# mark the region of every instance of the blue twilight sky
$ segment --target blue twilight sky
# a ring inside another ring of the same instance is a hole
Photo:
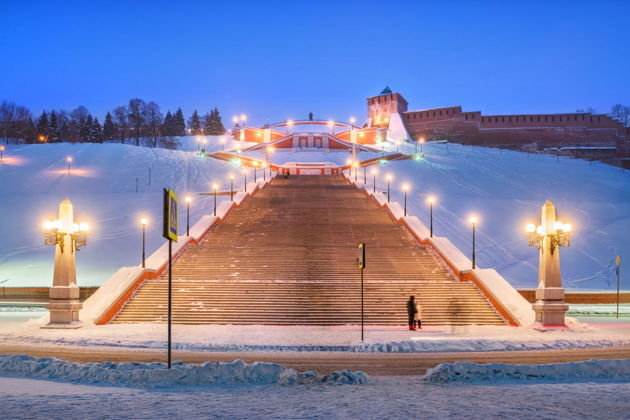
[[[613,103],[630,104],[630,1],[367,1],[110,1],[62,1],[0,0],[0,98],[28,106],[36,114],[50,108],[72,109],[81,103],[98,116],[133,97],[157,101],[164,111],[181,106],[188,117],[194,108],[204,112],[217,105],[225,118],[245,111],[254,124],[303,117],[311,110],[320,118],[364,117],[366,111],[365,98],[379,93],[386,84],[405,95],[412,109],[457,105],[487,113],[571,112],[589,106],[606,113]]]

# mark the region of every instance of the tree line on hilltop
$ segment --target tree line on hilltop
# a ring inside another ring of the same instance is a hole
[[[102,123],[82,105],[71,111],[61,110],[43,111],[39,117],[34,119],[29,108],[6,101],[0,102],[0,134],[6,143],[71,142],[99,142],[119,140],[122,144],[128,141],[138,146],[142,143],[154,147],[160,146],[173,148],[176,144],[174,138],[186,135],[223,135],[226,131],[217,107],[200,117],[196,109],[187,122],[180,107],[173,114],[169,109],[164,116],[158,104],[152,101],[147,102],[138,98],[130,99],[128,104],[116,107],[107,113]]]

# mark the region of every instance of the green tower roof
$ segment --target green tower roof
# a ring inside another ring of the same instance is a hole
[[[391,94],[393,93],[389,87],[390,86],[386,86],[380,94],[381,95]]]

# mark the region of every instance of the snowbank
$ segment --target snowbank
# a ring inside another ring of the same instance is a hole
[[[314,371],[298,372],[279,364],[264,362],[246,363],[241,360],[230,362],[208,362],[201,364],[189,364],[175,363],[172,369],[166,369],[165,363],[114,363],[110,362],[81,364],[52,358],[37,358],[25,355],[0,355],[0,374],[60,380],[93,384],[153,387],[165,387],[175,385],[223,385],[242,384],[257,385],[280,384],[286,385],[305,384],[365,384],[368,380],[368,376],[360,371],[353,372],[349,370],[336,371],[328,375],[319,375]]]
[[[527,365],[497,364],[493,363],[485,364],[466,362],[444,363],[428,370],[422,378],[425,381],[435,383],[453,382],[516,381],[527,381],[538,380],[557,381],[603,379],[621,379],[626,380],[630,379],[630,359],[594,360],[580,362],[560,363],[536,365]]]

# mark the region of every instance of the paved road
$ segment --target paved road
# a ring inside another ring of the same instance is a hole
[[[401,353],[395,354],[377,353],[329,352],[219,352],[175,351],[172,359],[193,363],[200,363],[208,361],[230,361],[241,359],[249,363],[256,361],[265,361],[278,363],[300,370],[314,369],[323,374],[342,369],[361,370],[373,376],[400,375],[422,375],[427,369],[444,362],[465,361],[484,363],[508,363],[517,364],[550,363],[588,360],[593,358],[604,359],[630,358],[630,347],[610,347],[602,348],[570,350],[513,351],[489,352],[429,353]],[[78,362],[125,361],[150,362],[165,361],[166,352],[162,350],[104,347],[58,346],[28,343],[1,343],[0,354],[27,354],[37,357],[54,357]]]

